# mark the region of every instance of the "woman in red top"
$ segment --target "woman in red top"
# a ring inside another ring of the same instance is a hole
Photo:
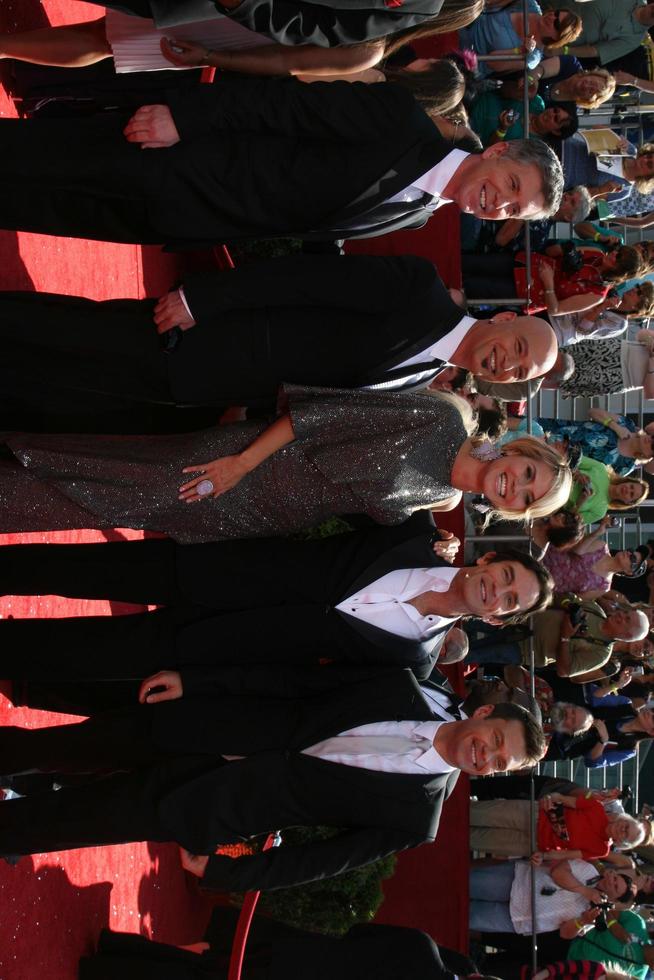
[[[588,861],[609,856],[611,844],[620,849],[633,847],[642,842],[644,831],[639,822],[629,815],[608,816],[601,801],[585,796],[566,796],[556,792],[540,799],[537,826],[537,851],[533,859],[537,862],[580,858]],[[532,852],[529,827],[531,806],[530,801],[514,800],[489,800],[472,803],[470,812],[471,834],[471,848],[501,856],[529,856]]]
[[[528,312],[533,313],[546,308],[550,314],[559,314],[579,312],[593,307],[606,298],[610,288],[617,283],[638,276],[642,265],[642,259],[638,250],[630,246],[620,246],[609,252],[604,252],[593,246],[584,246],[577,249],[583,260],[580,268],[573,272],[565,271],[561,246],[555,245],[547,249],[546,254],[532,253],[533,278]],[[514,272],[517,296],[526,298],[527,292],[526,268],[517,263]],[[524,253],[517,253],[516,263],[524,262]]]

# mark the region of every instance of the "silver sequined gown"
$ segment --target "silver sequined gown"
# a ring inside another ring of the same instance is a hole
[[[172,436],[117,436],[4,434],[1,438],[17,459],[0,460],[0,530],[4,532],[81,528],[126,527],[163,532],[182,543],[286,534],[310,526],[334,514],[365,513],[379,523],[402,523],[413,511],[451,496],[450,474],[455,457],[467,434],[458,410],[449,403],[428,395],[288,387],[289,408],[296,440],[270,457],[225,495],[189,505],[177,500],[178,487],[188,479],[181,469],[242,451],[267,425],[249,422]]]

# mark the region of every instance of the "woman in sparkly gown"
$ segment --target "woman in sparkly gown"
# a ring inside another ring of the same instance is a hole
[[[490,459],[476,450],[468,404],[453,396],[287,387],[288,411],[271,425],[251,421],[172,437],[4,434],[3,441],[8,451],[0,462],[3,517],[0,532],[81,528],[128,527],[167,533],[181,543],[287,534],[316,524],[334,514],[364,513],[381,524],[401,523],[417,509],[450,509],[458,503],[461,491],[483,492],[494,509],[510,517],[543,516],[563,505],[572,487],[569,470],[557,452],[535,439],[517,440]]]

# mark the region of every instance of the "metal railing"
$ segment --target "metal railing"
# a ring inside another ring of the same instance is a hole
[[[560,770],[565,768],[567,778],[593,789],[599,779],[602,788],[607,788],[608,783],[623,787],[627,778],[632,787],[631,810],[638,813],[639,783],[639,754],[637,750],[634,759],[614,766],[589,769],[583,764],[583,760],[539,764],[537,768],[539,774],[564,775]],[[597,116],[610,114],[610,126],[625,131],[634,127],[634,117],[639,128],[641,144],[643,140],[642,113],[654,110],[654,105],[641,106],[642,93],[638,92],[637,104],[626,109],[622,98],[616,99],[614,104],[602,106],[586,115],[591,125],[597,124]],[[527,222],[524,235],[527,289],[526,298],[488,299],[475,299],[474,306],[521,306],[530,304],[531,278],[531,244]],[[538,968],[538,933],[535,867],[531,867],[532,945],[532,969],[535,974]],[[619,526],[610,531],[619,535],[621,548],[625,549],[628,531],[632,526],[640,541],[641,513],[622,515]],[[513,535],[492,534],[466,535],[466,542],[492,543],[521,540],[527,542],[531,551],[531,537],[530,532],[520,539]],[[533,618],[529,618],[528,661],[531,697],[535,698],[535,654],[533,638]],[[529,138],[529,101],[528,69],[523,57],[524,79],[523,100],[524,138]],[[533,776],[530,783],[530,800],[531,804],[530,835],[532,851],[536,850],[536,803],[535,784]],[[527,432],[532,433],[533,407],[532,390],[527,401]],[[611,395],[593,399],[594,403],[610,409]],[[543,416],[542,403],[544,393],[541,389],[536,396],[537,415]],[[638,414],[641,429],[644,417],[644,396],[641,391]],[[560,396],[557,388],[555,395],[555,417],[560,417]],[[628,399],[626,393],[621,398],[621,412],[626,415]],[[479,56],[479,61],[492,62],[505,56]],[[576,400],[572,398],[570,406],[572,418],[576,418]],[[526,26],[528,13],[526,0],[523,0],[523,12]]]

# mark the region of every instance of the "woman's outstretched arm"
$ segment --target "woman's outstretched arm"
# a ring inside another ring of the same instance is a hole
[[[184,468],[182,473],[198,473],[200,474],[179,488],[179,499],[189,503],[200,501],[204,498],[217,497],[236,486],[240,480],[280,449],[294,441],[295,437],[290,415],[286,414],[280,417],[265,430],[244,450],[239,454],[223,457],[209,462]],[[209,492],[199,493],[198,488],[205,480],[214,485]]]
[[[314,76],[345,75],[355,73],[378,64],[383,55],[384,43],[379,41],[335,48],[324,48],[313,45],[290,46],[278,44],[267,44],[245,49],[214,50],[189,42],[162,38],[161,43],[162,54],[173,64],[186,67],[209,66],[228,71],[256,75],[285,76],[306,73]]]

